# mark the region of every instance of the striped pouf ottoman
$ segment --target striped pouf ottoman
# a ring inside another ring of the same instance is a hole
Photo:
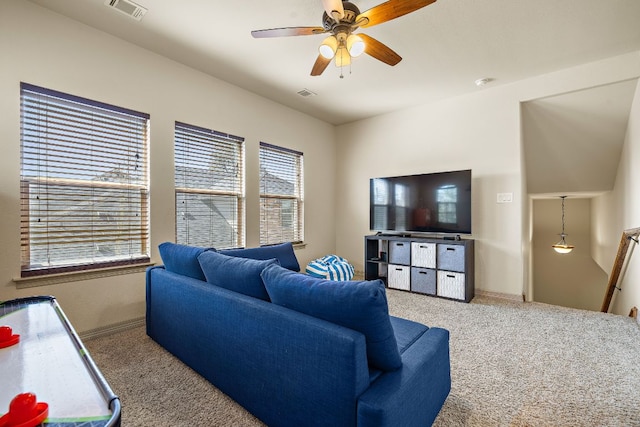
[[[354,275],[354,268],[347,260],[336,255],[328,255],[312,261],[307,266],[305,271],[309,275],[315,277],[332,280],[341,281],[347,281],[352,279]]]

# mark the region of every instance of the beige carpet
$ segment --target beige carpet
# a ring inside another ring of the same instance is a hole
[[[451,331],[452,390],[434,425],[439,427],[451,426],[640,426],[640,327],[630,318],[532,303],[517,303],[480,297],[467,304],[390,290],[388,294],[391,314],[421,322],[427,325],[444,327]],[[121,398],[123,426],[262,426],[260,422],[233,401],[149,339],[141,327],[109,336],[85,341],[87,348],[114,391]]]

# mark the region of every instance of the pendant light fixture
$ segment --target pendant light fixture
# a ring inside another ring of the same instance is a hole
[[[562,239],[557,243],[552,246],[556,252],[563,254],[569,253],[574,249],[574,245],[568,245],[565,239],[567,235],[565,232],[565,198],[568,196],[559,196],[562,200],[562,231],[560,235]]]

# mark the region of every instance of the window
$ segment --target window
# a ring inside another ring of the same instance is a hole
[[[226,134],[182,123],[176,122],[175,129],[175,170],[176,204],[176,243],[205,247],[231,248],[244,246],[244,167],[244,138]]]
[[[22,83],[21,94],[21,276],[25,277],[121,265],[149,262],[148,180],[147,163],[148,127],[149,115]]]
[[[260,245],[266,245],[287,242],[303,242],[303,153],[260,142]]]

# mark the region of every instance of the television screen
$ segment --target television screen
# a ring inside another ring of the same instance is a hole
[[[374,178],[370,180],[370,229],[375,231],[445,233],[471,234],[471,169],[445,172],[405,176]]]

